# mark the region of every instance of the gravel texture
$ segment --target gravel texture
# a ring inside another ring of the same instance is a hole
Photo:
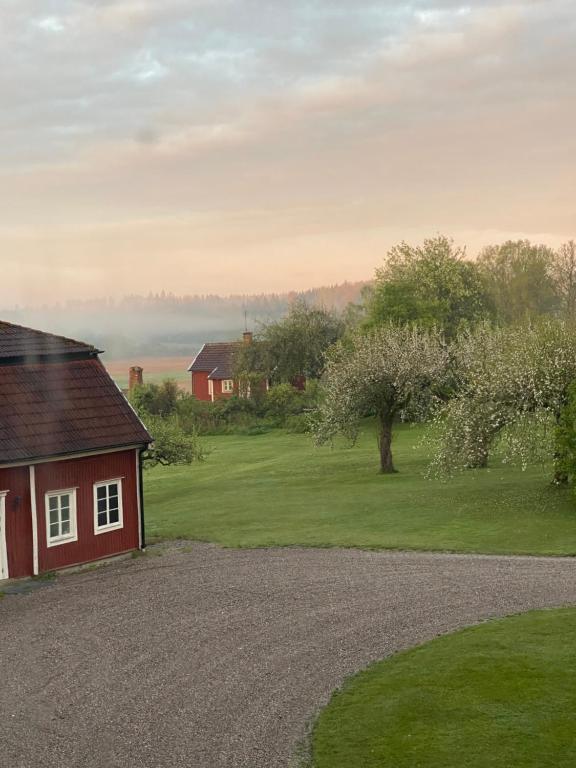
[[[5,768],[278,768],[287,766],[314,715],[346,677],[390,653],[493,616],[576,602],[576,560],[559,559],[300,549],[225,550],[211,545],[168,547],[160,557],[148,556],[88,571],[61,576],[51,588],[0,600],[0,767]]]

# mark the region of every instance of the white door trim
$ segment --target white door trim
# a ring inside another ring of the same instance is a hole
[[[9,573],[7,553],[5,514],[5,501],[8,491],[0,491],[0,580],[7,579],[9,578]]]

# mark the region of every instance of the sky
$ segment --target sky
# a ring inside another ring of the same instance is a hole
[[[415,242],[442,231],[474,254],[484,245],[522,236],[554,246],[576,235],[576,3],[572,0],[479,0],[467,5],[449,0],[403,2],[356,0],[0,0],[0,307],[164,290],[189,294],[281,291],[369,278],[394,242]]]

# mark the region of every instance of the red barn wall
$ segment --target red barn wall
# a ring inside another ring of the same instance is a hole
[[[0,469],[0,490],[9,490],[5,502],[5,529],[9,577],[14,578],[27,576],[33,574],[33,551],[31,506],[29,484],[29,467],[15,467],[11,468]]]
[[[208,387],[208,372],[192,372],[192,393],[198,400],[207,401],[211,400]]]
[[[129,450],[96,456],[39,464],[35,466],[38,531],[39,568],[41,572],[86,562],[139,548],[139,516],[137,492],[136,450]],[[76,488],[77,523],[78,541],[47,547],[45,500],[45,492],[62,490]],[[94,534],[94,512],[93,483],[122,477],[123,528],[98,534]]]

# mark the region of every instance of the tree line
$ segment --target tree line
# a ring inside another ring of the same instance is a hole
[[[350,305],[341,313],[296,302],[282,320],[262,326],[257,345],[240,350],[235,366],[238,379],[266,377],[274,383],[321,379],[320,396],[310,424],[319,445],[341,434],[354,440],[362,418],[376,417],[381,472],[396,472],[392,452],[393,424],[399,420],[433,419],[438,436],[432,464],[440,471],[449,472],[458,467],[486,467],[490,452],[506,433],[508,454],[525,460],[535,438],[541,441],[546,426],[551,420],[558,482],[565,480],[567,438],[561,449],[558,430],[568,408],[570,387],[576,376],[576,347],[574,329],[576,306],[576,244],[571,240],[556,250],[523,239],[485,248],[474,261],[448,238],[440,235],[414,247],[404,242],[392,248],[359,302]]]
[[[524,463],[537,442],[554,455],[555,482],[566,482],[576,461],[576,435],[572,435],[576,372],[576,246],[572,240],[556,249],[522,240],[486,247],[474,261],[448,238],[440,235],[415,246],[403,242],[391,249],[371,284],[364,288],[360,301],[348,304],[343,311],[308,304],[300,296],[281,319],[260,324],[254,343],[240,346],[234,364],[236,381],[240,382],[240,397],[220,403],[202,405],[181,395],[171,414],[172,426],[183,425],[196,444],[196,458],[201,456],[197,441],[198,432],[250,423],[285,426],[288,417],[297,421],[300,432],[304,421],[319,445],[342,435],[354,440],[363,419],[372,416],[376,423],[381,472],[396,472],[392,449],[393,429],[397,421],[432,421],[434,438],[431,471],[447,474],[458,469],[486,466],[495,447]],[[148,412],[156,419],[158,407],[147,405]],[[295,391],[306,380],[307,395]]]

